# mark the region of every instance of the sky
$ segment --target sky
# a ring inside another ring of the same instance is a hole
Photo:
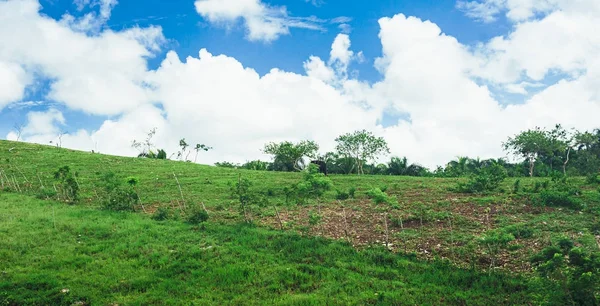
[[[136,156],[138,151],[130,146],[133,140],[143,140],[150,129],[156,128],[154,143],[171,154],[177,151],[181,137],[191,144],[205,144],[215,149],[199,154],[198,163],[211,164],[221,161],[242,163],[254,159],[270,160],[261,150],[267,142],[313,140],[320,144],[322,153],[334,150],[336,136],[364,128],[386,139],[393,154],[434,169],[459,156],[497,158],[506,156],[500,144],[510,136],[528,128],[562,126],[584,130],[599,128],[600,101],[600,1],[594,0],[285,0],[119,0],[0,0],[0,138],[46,144],[60,142],[62,147],[126,156]]]

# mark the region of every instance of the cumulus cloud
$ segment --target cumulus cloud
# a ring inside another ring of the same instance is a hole
[[[147,72],[147,58],[151,56],[164,39],[160,27],[133,28],[118,32],[107,30],[92,36],[78,31],[63,23],[39,14],[40,6],[36,0],[0,1],[0,37],[3,41],[0,45],[0,78],[9,75],[10,83],[2,82],[0,86],[10,86],[11,90],[0,94],[0,107],[7,104],[7,100],[15,101],[22,97],[23,89],[33,77],[40,76],[54,80],[51,85],[48,98],[63,103],[69,108],[96,115],[116,115],[148,102],[150,98],[148,89],[144,82]]]
[[[430,167],[442,164],[458,155],[478,156],[482,158],[503,156],[499,143],[518,131],[536,126],[551,126],[557,123],[582,129],[597,127],[597,116],[600,112],[600,61],[596,54],[600,43],[592,31],[600,25],[596,14],[584,14],[599,7],[594,1],[551,2],[559,8],[542,13],[535,9],[525,22],[516,23],[510,33],[475,46],[468,46],[446,34],[435,23],[400,14],[379,20],[382,55],[374,62],[383,79],[372,84],[348,76],[344,73],[352,60],[358,60],[360,52],[352,51],[350,35],[341,34],[333,41],[329,58],[309,57],[304,63],[305,73],[291,73],[275,68],[263,76],[230,56],[213,54],[203,48],[196,56],[182,58],[174,51],[168,52],[157,70],[147,71],[145,59],[161,46],[159,28],[133,29],[120,32],[102,31],[99,35],[89,36],[38,14],[37,7],[24,8],[14,3],[37,3],[25,0],[0,2],[0,16],[10,4],[12,14],[0,17],[0,23],[10,20],[12,31],[3,31],[6,24],[0,24],[0,39],[12,43],[0,45],[0,62],[10,69],[0,67],[0,75],[23,75],[13,94],[0,93],[5,105],[22,96],[23,89],[39,73],[55,77],[49,98],[72,108],[90,113],[118,115],[93,131],[79,130],[62,137],[63,146],[120,155],[132,155],[137,152],[129,146],[132,139],[141,139],[152,127],[157,127],[156,144],[170,153],[176,152],[178,140],[184,136],[189,143],[204,143],[216,149],[200,156],[199,161],[205,163],[227,160],[234,162],[266,157],[259,150],[265,143],[272,141],[311,139],[321,143],[323,152],[333,149],[335,136],[364,127],[387,139],[394,154],[401,155]],[[24,137],[28,141],[45,143],[56,138],[57,129],[66,123],[55,111],[29,115],[30,124],[36,132]],[[225,1],[215,2],[203,9],[217,20],[249,16],[262,9],[259,1],[238,0],[238,6],[228,7]],[[509,93],[529,94],[529,88],[537,89],[520,105],[507,105],[498,100],[487,84]],[[411,120],[400,120],[395,125],[384,127],[378,124],[385,110],[409,115]],[[36,39],[22,43],[11,35],[20,28],[11,25],[16,24],[32,33]],[[77,60],[71,63],[56,55],[62,52]],[[50,33],[58,43],[45,42],[43,33]],[[544,85],[548,76],[562,80],[550,85]],[[501,10],[508,11],[512,2],[507,0]],[[94,62],[83,55],[95,55]]]

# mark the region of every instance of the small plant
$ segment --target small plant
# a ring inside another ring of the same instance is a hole
[[[203,209],[195,205],[190,208],[186,211],[187,215],[186,216],[186,222],[193,225],[197,225],[206,222],[209,218],[209,216],[207,212]]]
[[[479,243],[487,248],[490,256],[490,272],[495,267],[497,255],[500,251],[502,249],[507,247],[509,242],[513,241],[515,238],[512,234],[508,233],[504,233],[497,231],[490,231],[484,236],[479,239]]]
[[[36,196],[39,199],[45,199],[43,200],[55,198],[57,196],[57,192],[54,190],[46,188],[40,188]]]
[[[382,192],[386,192],[388,188],[388,186],[387,185],[383,185],[380,189]]]
[[[479,173],[471,176],[468,182],[464,183],[460,182],[458,185],[457,190],[462,193],[473,193],[490,192],[496,190],[500,185],[507,177],[507,172],[505,168],[498,164],[494,164],[481,170]]]
[[[516,239],[523,239],[532,237],[534,232],[532,228],[529,227],[524,224],[515,224],[502,228],[501,231],[505,233],[513,235]]]
[[[140,180],[135,177],[129,177],[125,179],[120,179],[112,172],[107,172],[101,176],[101,183],[103,186],[104,194],[102,202],[102,207],[107,210],[118,211],[135,211],[135,205],[139,202],[139,197],[135,189]],[[125,187],[123,183],[126,183]]]
[[[169,219],[169,209],[165,207],[159,207],[152,216],[152,219],[156,221],[164,221],[168,219]]]
[[[595,185],[600,184],[600,173],[592,173],[586,176],[586,183],[591,185]]]
[[[355,193],[357,189],[354,187],[350,187],[348,193],[350,198],[354,199],[355,197]]]
[[[245,222],[252,222],[248,211],[251,204],[262,204],[266,202],[266,198],[261,197],[250,189],[253,184],[250,180],[241,177],[240,175],[237,182],[231,186],[231,195],[239,202],[240,214],[243,214]]]
[[[79,190],[79,186],[76,179],[77,173],[71,173],[69,166],[63,166],[57,170],[54,174],[54,178],[57,182],[57,187],[59,198],[63,200],[68,202],[73,203],[78,201]]]
[[[539,194],[537,202],[542,206],[555,207],[564,207],[572,209],[579,210],[583,208],[584,206],[583,202],[578,198],[568,192],[552,190],[544,190]]]
[[[513,194],[518,194],[521,190],[521,184],[520,186],[521,181],[522,180],[519,179],[515,180],[515,181],[513,185],[513,191],[512,189]]]
[[[598,305],[597,297],[600,286],[600,256],[596,253],[590,253],[579,247],[575,247],[573,241],[562,236],[556,244],[546,248],[531,258],[532,263],[539,274],[555,282],[559,286],[552,286],[551,291],[558,287],[562,292],[563,301],[553,301],[558,304],[585,305]]]
[[[350,196],[348,192],[342,191],[337,190],[336,199],[339,200],[345,200],[349,199]]]
[[[309,214],[309,224],[312,226],[318,225],[321,221],[322,220],[322,216],[320,214],[316,213],[315,213],[311,211]]]
[[[384,203],[392,205],[393,204],[397,203],[397,201],[393,198],[389,196],[384,192],[378,188],[375,188],[370,190],[366,193],[368,197],[372,199],[374,203],[378,205]]]
[[[297,186],[298,193],[300,197],[304,199],[309,198],[317,198],[321,197],[324,193],[332,188],[333,184],[331,180],[323,174],[319,172],[319,167],[314,164],[310,164],[305,171],[304,177],[304,181],[299,183]]]

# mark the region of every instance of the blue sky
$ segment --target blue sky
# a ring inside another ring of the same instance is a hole
[[[459,0],[383,1],[349,0],[168,0],[125,1],[107,0],[0,0],[0,14],[13,11],[0,22],[0,39],[8,43],[0,47],[0,78],[7,78],[0,96],[0,134],[14,139],[14,123],[23,124],[25,141],[46,143],[63,130],[73,135],[64,142],[70,147],[89,150],[92,145],[110,154],[131,155],[127,143],[142,136],[150,126],[160,126],[156,144],[174,150],[173,139],[184,136],[220,148],[200,162],[209,163],[227,158],[235,160],[266,158],[260,152],[261,143],[289,138],[295,140],[309,138],[321,141],[323,150],[330,150],[338,133],[365,127],[387,138],[396,153],[431,166],[458,155],[500,156],[499,142],[520,129],[557,123],[585,129],[593,127],[598,94],[593,75],[598,69],[593,50],[600,44],[589,28],[600,20],[600,5],[594,0],[571,2],[559,0]],[[199,56],[203,48],[212,53]],[[575,98],[579,104],[566,103]],[[271,68],[289,73],[271,72]]]

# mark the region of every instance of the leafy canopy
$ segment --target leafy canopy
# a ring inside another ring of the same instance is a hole
[[[390,153],[387,143],[384,138],[374,136],[373,133],[365,130],[359,130],[349,134],[342,135],[335,139],[337,143],[336,149],[340,154],[349,156],[355,159],[358,174],[364,174],[363,167],[364,161],[369,161],[373,160],[378,156],[384,153]]]
[[[283,171],[301,171],[305,166],[303,157],[315,158],[320,147],[313,141],[305,140],[295,144],[291,142],[287,141],[279,143],[269,143],[265,145],[263,152],[270,155],[273,155],[274,159],[274,170]]]

